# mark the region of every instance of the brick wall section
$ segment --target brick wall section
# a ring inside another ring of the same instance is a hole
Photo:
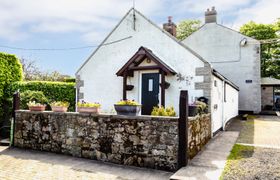
[[[172,171],[177,170],[178,144],[178,118],[174,117],[130,116],[104,115],[94,115],[74,113],[35,112],[25,111],[16,111],[16,117],[14,139],[15,146],[19,147],[65,154],[71,155],[77,157],[81,157],[120,164],[129,165]],[[209,116],[201,117],[198,116],[189,120],[189,151],[192,157],[199,151],[208,138],[208,131],[210,132],[210,120]],[[209,122],[209,131],[207,128],[206,122]]]

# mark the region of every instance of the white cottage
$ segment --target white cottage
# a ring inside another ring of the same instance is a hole
[[[78,70],[76,74],[77,80],[77,101],[98,102],[102,103],[102,111],[109,113],[113,111],[113,104],[122,99],[134,99],[142,104],[141,114],[148,115],[151,113],[153,106],[162,105],[166,107],[173,106],[178,114],[179,96],[180,90],[188,90],[189,94],[189,103],[191,103],[200,97],[205,97],[209,99],[209,109],[212,114],[212,131],[214,132],[222,128],[229,119],[237,115],[238,111],[238,87],[216,71],[212,69],[209,63],[187,46],[181,43],[173,36],[176,31],[176,26],[169,18],[169,22],[164,25],[164,29],[160,28],[135,9],[131,9],[122,19],[118,24]]]
[[[195,51],[210,63],[212,67],[224,75],[239,87],[240,90],[239,95],[239,110],[248,113],[259,113],[261,110],[261,86],[260,63],[260,42],[254,39],[222,25],[218,24],[216,19],[217,13],[214,7],[210,10],[208,9],[205,13],[205,24],[198,30],[181,42]]]

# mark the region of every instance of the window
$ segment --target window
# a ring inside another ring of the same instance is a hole
[[[148,84],[148,91],[151,92],[153,91],[153,79],[149,79]]]

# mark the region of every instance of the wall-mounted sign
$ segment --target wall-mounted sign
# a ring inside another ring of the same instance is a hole
[[[248,83],[252,83],[252,80],[247,80],[244,82]]]

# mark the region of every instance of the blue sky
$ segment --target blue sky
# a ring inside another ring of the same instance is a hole
[[[63,48],[98,45],[106,36],[128,10],[132,7],[133,0],[31,0],[0,0],[0,46],[9,46],[27,48]],[[185,19],[199,19],[203,21],[204,15],[204,11],[208,8],[215,6],[218,12],[218,22],[229,27],[237,30],[243,24],[251,20],[260,23],[271,23],[280,17],[280,5],[279,0],[196,0],[135,0],[136,9],[159,25],[167,21],[167,16],[173,16],[173,20],[177,23]],[[77,50],[55,51],[34,51],[13,50],[6,48],[0,47],[0,51],[17,55],[18,57],[36,61],[36,62],[42,70],[51,71],[56,70],[64,74],[68,74],[73,76],[76,71],[91,53],[95,48],[90,48]]]

